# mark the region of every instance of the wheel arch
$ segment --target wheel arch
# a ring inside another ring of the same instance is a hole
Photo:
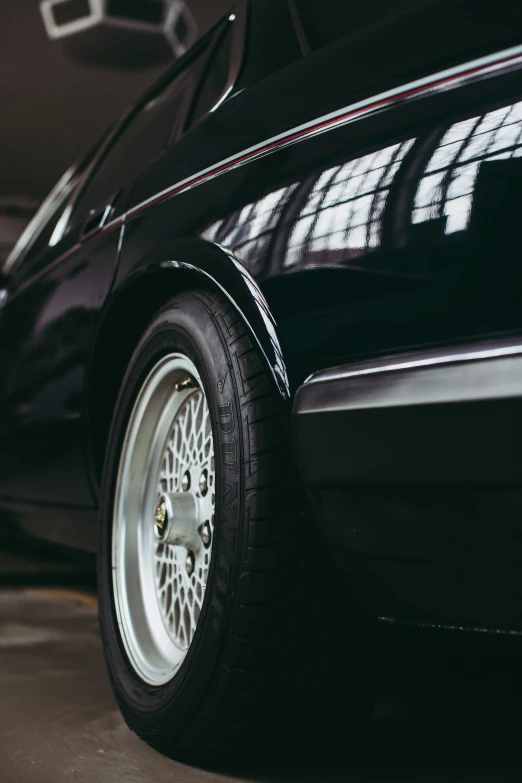
[[[276,332],[275,323],[265,299],[257,283],[234,255],[218,245],[200,240],[187,240],[176,245],[172,250],[160,252],[154,259],[140,266],[123,279],[117,280],[114,289],[104,307],[92,349],[88,375],[86,400],[89,444],[88,461],[95,492],[98,496],[110,425],[117,398],[130,358],[145,329],[156,313],[170,298],[184,290],[199,286],[221,291],[243,319],[260,354],[282,404],[286,404],[291,399],[285,364]]]

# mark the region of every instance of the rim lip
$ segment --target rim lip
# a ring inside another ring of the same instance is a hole
[[[136,674],[145,682],[154,686],[164,685],[175,676],[193,644],[198,628],[186,650],[178,647],[169,634],[160,608],[155,584],[153,551],[150,547],[157,543],[154,537],[153,512],[158,500],[158,479],[166,442],[178,412],[195,391],[200,391],[208,408],[208,400],[198,370],[190,358],[184,354],[172,352],[164,356],[155,364],[142,384],[131,412],[121,450],[114,498],[112,532],[112,574],[114,603],[121,640],[128,658]],[[183,391],[173,391],[173,384],[189,374],[196,383],[196,387]],[[209,551],[209,568],[212,557],[212,546]],[[139,450],[135,447],[138,440],[142,441]],[[206,586],[202,595],[205,602]]]

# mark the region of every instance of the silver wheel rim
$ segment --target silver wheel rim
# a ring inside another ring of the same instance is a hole
[[[197,369],[189,358],[181,354],[171,354],[161,359],[150,372],[138,395],[130,417],[122,449],[116,485],[113,523],[112,560],[115,606],[122,640],[128,657],[136,673],[148,684],[161,685],[172,679],[184,660],[193,641],[205,594],[214,531],[215,477],[214,445],[208,404]]]

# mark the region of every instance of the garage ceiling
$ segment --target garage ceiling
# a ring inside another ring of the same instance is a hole
[[[122,72],[92,68],[78,64],[68,59],[59,46],[47,39],[40,15],[38,0],[0,0],[0,202],[40,201],[70,164],[123,112],[126,107],[164,68],[151,68],[136,72]],[[226,0],[192,0],[189,5],[203,33],[231,4]]]

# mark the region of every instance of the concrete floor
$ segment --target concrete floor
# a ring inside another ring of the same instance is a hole
[[[255,759],[248,768],[214,772],[190,768],[165,758],[151,750],[126,728],[116,707],[106,675],[98,630],[95,595],[90,590],[63,587],[63,571],[58,570],[62,587],[53,587],[52,570],[25,571],[27,583],[47,582],[46,587],[3,587],[0,596],[0,783],[164,783],[220,783],[227,780],[281,783],[359,781],[476,782],[520,781],[522,774],[522,720],[518,713],[522,698],[519,669],[522,652],[519,644],[501,650],[496,642],[481,638],[449,640],[438,635],[400,634],[385,641],[393,650],[391,669],[381,684],[381,700],[363,741],[340,749],[339,758],[308,764],[305,748],[297,748],[295,763],[265,762],[262,768]]]

